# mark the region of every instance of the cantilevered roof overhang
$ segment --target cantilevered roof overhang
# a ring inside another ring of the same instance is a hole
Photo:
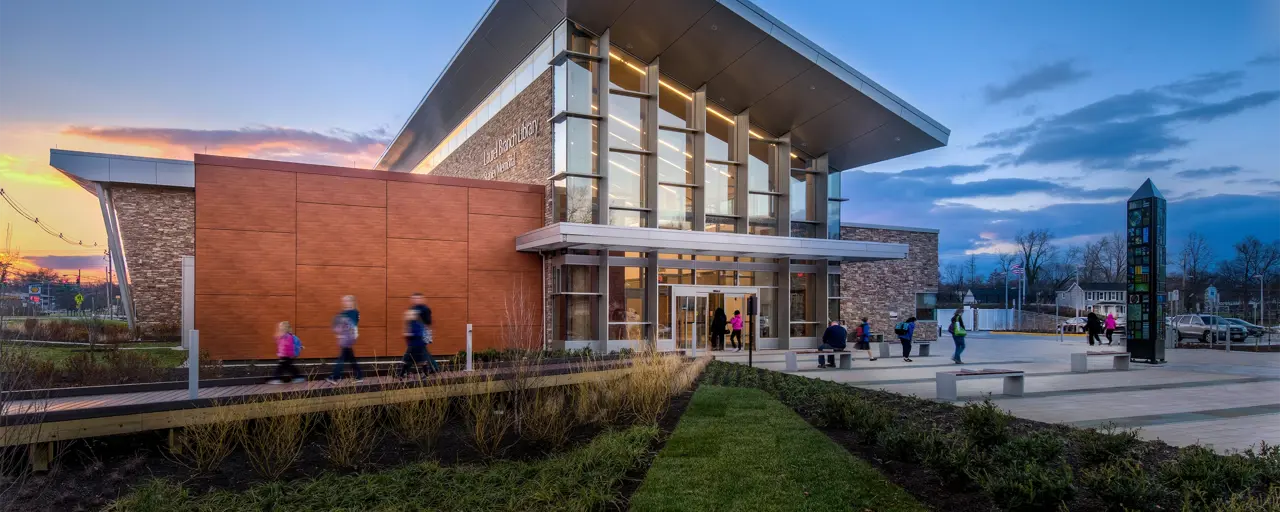
[[[194,162],[189,160],[180,160],[50,149],[50,165],[91,193],[97,195],[97,184],[108,186],[113,183],[184,188],[194,188],[195,184]]]
[[[949,130],[747,0],[496,0],[440,75],[375,167],[384,170],[411,172],[565,17],[598,34],[609,28],[612,42],[648,62],[659,56],[662,73],[694,89],[706,84],[708,99],[736,113],[749,108],[752,121],[776,135],[791,133],[793,147],[812,155],[828,154],[831,168],[839,171],[947,145]]]
[[[730,233],[703,232],[573,223],[558,223],[519,235],[516,239],[516,250],[527,252],[540,252],[567,249],[647,252],[656,251],[665,253],[767,258],[821,259],[847,261],[866,261],[907,258],[908,245],[904,244],[773,236]]]

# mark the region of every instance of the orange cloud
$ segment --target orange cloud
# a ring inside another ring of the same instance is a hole
[[[364,132],[351,132],[343,130],[332,130],[327,133],[289,128],[257,126],[231,130],[202,130],[171,128],[106,127],[68,126],[61,133],[98,141],[147,147],[158,150],[166,157],[188,159],[195,153],[201,153],[365,167],[372,167],[389,141],[387,131],[380,129]]]
[[[42,165],[32,169],[27,160],[13,155],[0,153],[0,184],[21,183],[32,185],[62,188],[71,188],[76,186],[73,182],[51,168]]]

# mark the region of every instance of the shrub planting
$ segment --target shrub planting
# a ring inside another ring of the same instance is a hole
[[[906,462],[918,462],[918,452],[928,436],[929,430],[917,426],[912,423],[880,431],[877,437],[878,446],[894,459]]]
[[[302,450],[304,442],[316,422],[311,415],[300,414],[259,417],[251,421],[249,427],[242,430],[241,442],[251,466],[260,475],[268,479],[277,479],[294,464]],[[256,407],[273,407],[269,401],[258,403]]]
[[[378,409],[367,407],[348,407],[329,410],[327,416],[325,456],[339,467],[354,467],[369,455],[380,437]]]
[[[1184,503],[1194,506],[1202,506],[1223,500],[1236,493],[1250,491],[1260,480],[1262,474],[1254,459],[1240,454],[1218,455],[1208,448],[1196,445],[1182,448],[1176,458],[1161,467],[1161,480],[1165,486],[1179,493]]]
[[[433,447],[448,416],[450,401],[446,398],[423,398],[390,405],[387,410],[387,414],[394,432],[400,439],[418,445],[421,449],[428,450]]]
[[[214,422],[187,426],[175,435],[174,442],[171,448],[171,457],[180,464],[198,473],[208,473],[214,471],[233,451],[245,428],[245,422],[234,419],[222,413]]]
[[[575,425],[575,414],[570,409],[571,402],[564,391],[559,388],[542,388],[534,391],[533,398],[521,401],[523,405],[520,414],[520,432],[521,436],[534,441],[546,443],[557,449],[562,447],[568,440],[568,434]]]
[[[917,455],[926,466],[934,470],[943,481],[954,488],[962,488],[971,482],[969,471],[976,460],[974,447],[968,439],[960,435],[944,433],[938,430],[933,430],[927,434],[917,450]]]
[[[964,405],[961,411],[961,424],[966,434],[972,442],[981,447],[988,448],[1005,442],[1009,435],[1009,425],[1014,418],[999,408],[988,398],[980,402],[970,402]]]
[[[1128,457],[1134,448],[1141,444],[1138,434],[1138,430],[1121,430],[1113,423],[1106,423],[1099,429],[1089,429],[1075,430],[1072,434],[1077,452],[1084,463],[1088,465],[1097,465]]]
[[[1020,463],[982,467],[971,472],[972,476],[986,494],[1002,508],[1011,511],[1038,511],[1058,509],[1074,495],[1071,467],[1065,464],[1055,465],[1027,461]]]
[[[509,413],[507,399],[497,392],[477,392],[465,396],[462,401],[465,412],[465,418],[472,445],[479,453],[488,458],[497,457],[501,452],[504,438],[513,423],[513,415]],[[477,380],[475,384],[482,389],[487,388],[491,377],[485,376]]]
[[[1130,511],[1147,511],[1162,510],[1168,499],[1168,491],[1162,484],[1146,471],[1138,461],[1131,459],[1121,459],[1093,468],[1083,470],[1080,482],[1105,502],[1108,510],[1117,512]]]

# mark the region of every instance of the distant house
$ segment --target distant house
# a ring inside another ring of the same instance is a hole
[[[970,306],[995,306],[1004,307],[1006,297],[1004,287],[999,288],[969,288],[965,293],[963,297],[962,304]],[[1016,294],[1016,290],[1009,290],[1011,302]]]
[[[1090,308],[1100,316],[1104,317],[1108,314],[1114,314],[1119,324],[1124,322],[1127,300],[1126,287],[1125,283],[1081,283],[1072,281],[1065,287],[1058,290],[1058,306],[1076,308],[1082,316]]]

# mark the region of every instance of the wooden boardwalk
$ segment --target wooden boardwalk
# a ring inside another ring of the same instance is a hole
[[[413,378],[404,380],[387,376],[368,377],[359,385],[350,380],[333,385],[321,380],[276,385],[264,384],[223,386],[200,389],[196,400],[191,400],[187,389],[114,393],[97,395],[52,397],[7,401],[0,413],[0,446],[22,445],[164,429],[199,424],[280,415],[319,412],[345,407],[377,406],[407,401],[509,390],[516,382],[516,369],[508,366],[471,372],[445,372],[420,380]],[[563,363],[538,366],[536,375],[522,374],[528,380],[518,384],[529,388],[563,386],[585,381],[618,378],[626,372],[631,362],[618,360],[592,363]]]

